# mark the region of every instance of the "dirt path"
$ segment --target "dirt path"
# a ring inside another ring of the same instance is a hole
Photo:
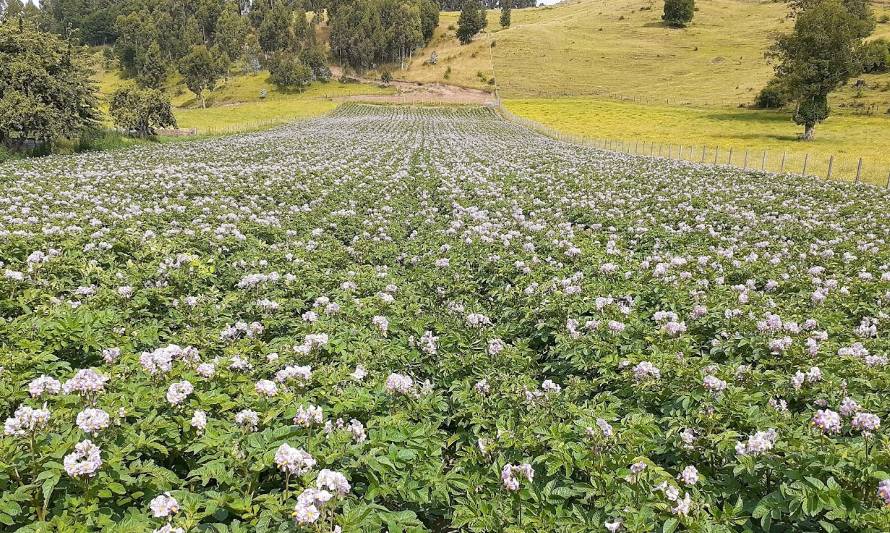
[[[447,84],[398,81],[393,81],[388,85],[396,89],[396,94],[390,95],[359,95],[334,98],[338,101],[359,101],[387,103],[433,103],[495,105],[496,101],[494,95],[481,90],[461,87]],[[331,70],[334,78],[339,78],[342,74],[342,68],[332,65]],[[361,82],[371,84],[380,84],[378,80],[358,78]]]

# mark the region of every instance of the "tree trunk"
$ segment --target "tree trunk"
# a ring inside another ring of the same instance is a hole
[[[200,95],[201,102],[202,106],[202,109],[206,109],[206,105],[205,98],[202,91]]]
[[[815,123],[807,123],[804,125],[805,129],[801,140],[809,141],[814,139],[815,133]]]

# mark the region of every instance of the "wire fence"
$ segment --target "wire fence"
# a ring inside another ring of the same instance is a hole
[[[612,139],[584,137],[559,131],[527,118],[515,115],[500,104],[497,108],[502,117],[539,133],[558,140],[606,150],[644,156],[682,160],[703,164],[732,166],[745,170],[795,174],[883,186],[890,191],[890,166],[876,164],[861,157],[830,155],[803,152],[775,151],[706,145],[665,144],[641,139]]]

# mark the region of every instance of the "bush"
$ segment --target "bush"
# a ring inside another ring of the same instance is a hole
[[[109,111],[116,126],[127,132],[133,132],[136,136],[143,137],[155,136],[155,128],[176,127],[176,121],[173,115],[169,98],[160,91],[155,89],[146,89],[135,87],[126,87],[116,91],[112,96]]]
[[[890,71],[890,42],[883,39],[876,39],[865,44],[863,51],[863,71],[867,73],[880,73]]]
[[[381,80],[384,84],[389,84],[392,80],[392,76],[389,70],[384,70],[381,74],[380,78]]]
[[[688,23],[692,21],[694,14],[694,0],[665,0],[664,9],[664,13],[662,18],[667,25],[674,27],[685,27]]]
[[[776,79],[774,78],[759,92],[754,101],[754,107],[760,109],[777,109],[785,106],[789,100],[786,88]]]
[[[270,81],[280,87],[287,88],[292,88],[302,91],[312,82],[313,78],[312,69],[308,66],[297,56],[289,52],[280,52],[274,56],[270,64]]]
[[[300,58],[305,65],[311,70],[313,79],[325,83],[331,79],[332,74],[328,66],[327,58],[320,48],[316,47],[306,49],[301,53]]]

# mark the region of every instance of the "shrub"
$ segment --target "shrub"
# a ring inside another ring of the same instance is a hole
[[[383,70],[380,77],[381,81],[385,84],[389,84],[392,80],[392,76],[389,70]]]
[[[872,41],[865,43],[863,51],[863,71],[867,73],[880,73],[890,71],[890,42],[883,39],[877,39]]]
[[[754,107],[760,109],[776,109],[784,107],[788,103],[788,99],[787,89],[774,77],[757,95],[754,102]]]
[[[280,52],[275,55],[270,63],[270,81],[279,86],[285,88],[292,88],[302,92],[311,82],[313,78],[312,69],[308,66],[295,55],[289,52]]]
[[[331,79],[332,75],[327,60],[323,51],[318,47],[314,47],[303,50],[300,55],[300,59],[311,70],[313,79],[325,83]]]
[[[160,91],[155,89],[146,89],[135,87],[128,87],[117,90],[112,96],[109,111],[116,126],[139,137],[146,137],[155,135],[155,128],[176,127],[176,121],[172,111],[169,98]]]
[[[692,21],[694,14],[694,0],[665,0],[664,7],[664,13],[662,18],[667,25],[673,27],[685,27],[688,23]]]

